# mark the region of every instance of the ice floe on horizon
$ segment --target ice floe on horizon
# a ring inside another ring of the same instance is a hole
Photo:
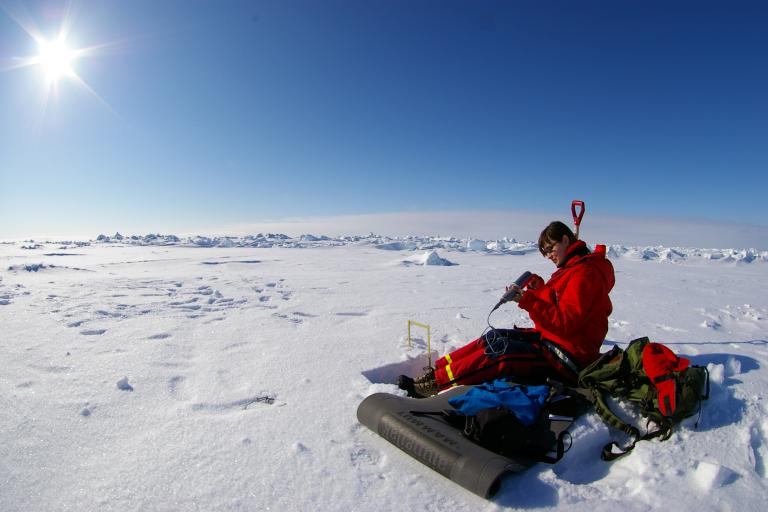
[[[280,233],[263,233],[241,236],[204,236],[200,235],[181,237],[171,234],[123,235],[118,232],[111,236],[100,234],[93,240],[66,241],[62,242],[27,240],[20,242],[20,248],[31,251],[42,250],[51,245],[63,250],[93,245],[152,246],[171,246],[217,248],[299,248],[365,245],[381,250],[394,251],[431,251],[436,250],[460,252],[474,252],[501,255],[523,255],[538,251],[537,243],[530,241],[519,241],[514,238],[504,238],[496,240],[484,240],[472,237],[463,239],[450,236],[421,236],[411,235],[402,237],[373,234],[361,235],[348,235],[333,237],[324,235],[304,234],[298,237],[293,237]],[[693,260],[751,263],[757,261],[768,261],[768,251],[762,251],[752,248],[705,248],[654,246],[635,246],[614,244],[607,246],[608,257],[647,261],[678,263]]]

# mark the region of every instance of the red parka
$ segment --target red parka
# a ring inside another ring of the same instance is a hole
[[[608,317],[612,311],[612,304],[608,295],[615,283],[613,266],[605,256],[605,246],[597,245],[594,253],[589,251],[583,241],[577,241],[569,246],[565,256],[565,261],[544,285],[536,289],[527,289],[519,302],[519,307],[527,311],[537,330],[541,333],[542,337],[555,343],[569,353],[582,368],[596,359],[608,330]]]

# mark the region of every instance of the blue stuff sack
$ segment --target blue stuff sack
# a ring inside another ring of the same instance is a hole
[[[550,394],[550,387],[546,385],[528,386],[514,384],[500,379],[492,382],[479,385],[472,388],[462,395],[449,399],[450,405],[454,407],[457,413],[467,416],[475,416],[484,409],[495,409],[500,407],[513,413],[518,420],[525,426],[532,426],[539,417],[540,413]]]

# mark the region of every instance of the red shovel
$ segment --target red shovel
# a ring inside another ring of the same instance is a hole
[[[585,205],[584,201],[578,200],[573,200],[571,207],[573,219],[575,227],[575,235],[577,240],[579,237],[579,230],[580,224],[585,212]],[[577,214],[577,206],[579,210]]]

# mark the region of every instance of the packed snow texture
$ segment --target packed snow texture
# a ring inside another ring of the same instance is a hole
[[[644,511],[759,510],[768,497],[768,301],[768,253],[747,249],[709,249],[612,245],[607,250],[617,272],[606,349],[646,335],[709,369],[712,388],[696,429],[692,417],[666,442],[641,442],[629,456],[609,464],[598,459],[602,445],[621,436],[609,430],[593,412],[582,417],[572,427],[573,447],[557,465],[540,464],[524,473],[507,477],[494,500],[484,501],[412,459],[357,422],[356,409],[363,398],[375,392],[403,393],[392,384],[397,373],[417,373],[427,362],[427,349],[441,355],[477,337],[485,329],[487,315],[509,282],[526,269],[546,277],[555,270],[531,242],[426,237],[267,235],[239,237],[103,236],[93,241],[50,242],[42,240],[0,244],[0,511],[116,510],[367,510],[495,510]],[[489,318],[496,327],[530,326],[527,315],[510,303]],[[432,337],[416,329],[409,345],[407,320],[429,324]]]

